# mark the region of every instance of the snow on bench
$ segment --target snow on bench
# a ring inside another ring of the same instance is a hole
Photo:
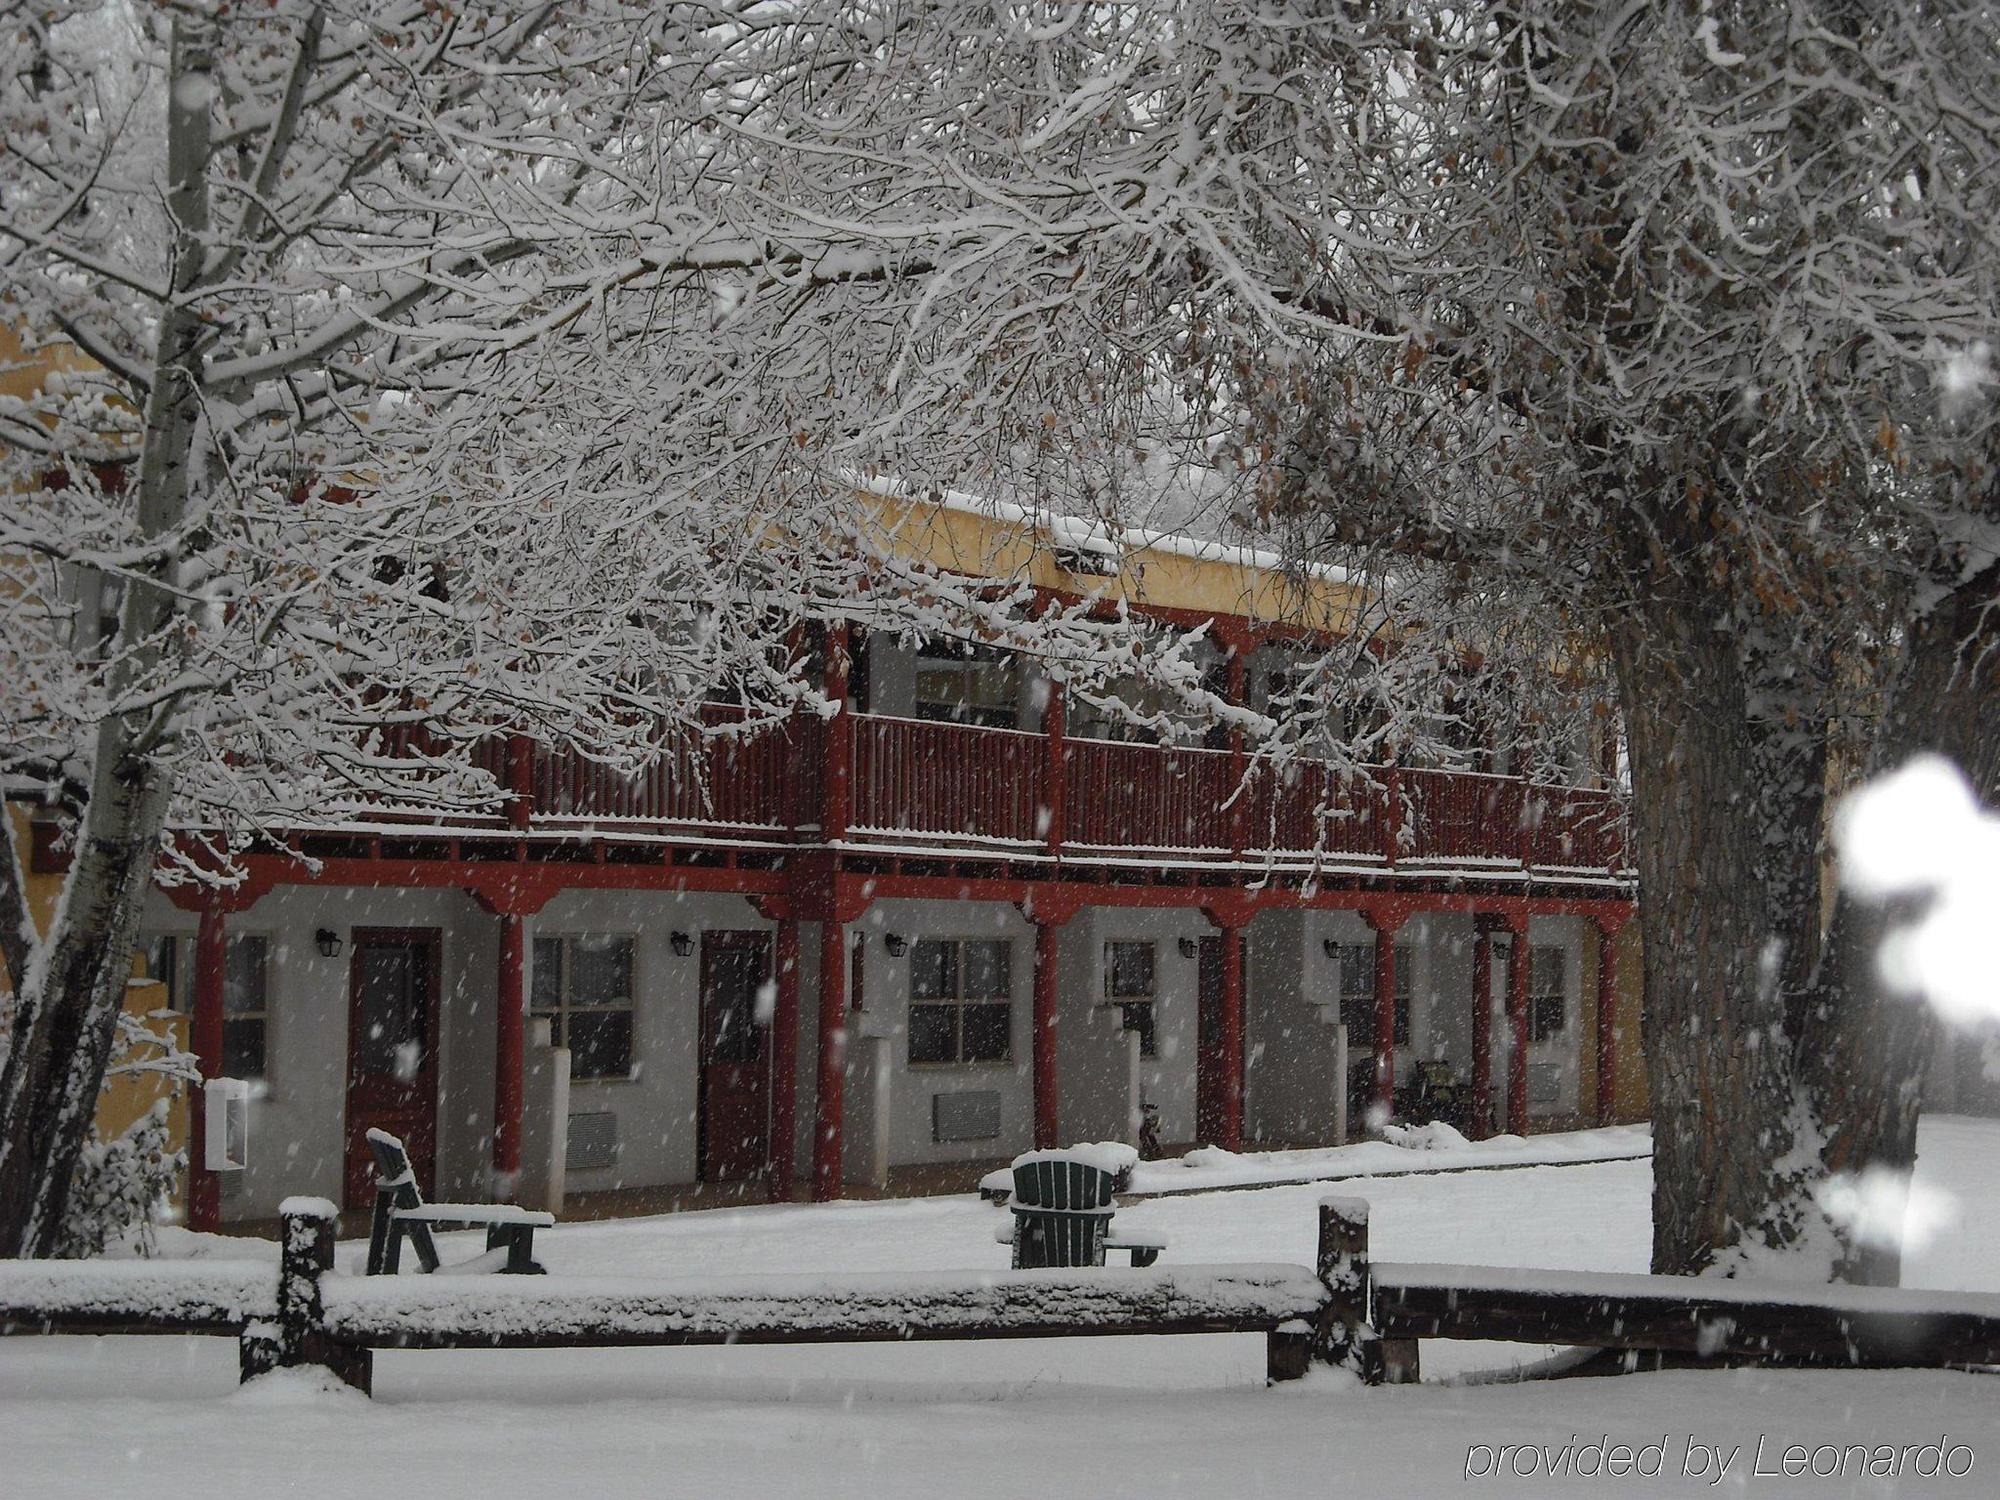
[[[250,1321],[275,1317],[277,1302],[276,1267],[268,1260],[167,1261],[141,1260],[86,1260],[0,1261],[0,1333],[27,1332],[138,1332],[237,1333]]]
[[[1247,1264],[1164,1268],[1059,1270],[683,1279],[556,1277],[443,1282],[415,1278],[329,1279],[322,1283],[325,1335],[339,1342],[409,1348],[752,1342],[884,1341],[1142,1333],[1266,1332],[1318,1315],[1327,1291],[1312,1272],[1299,1266]]]

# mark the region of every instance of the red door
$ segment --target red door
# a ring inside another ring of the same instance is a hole
[[[755,931],[711,931],[703,934],[701,981],[700,1074],[701,1108],[700,1150],[702,1179],[714,1182],[744,1180],[762,1173],[768,1158],[769,1061],[768,1056],[771,968],[771,935]]]
[[[1205,935],[1198,940],[1197,1134],[1202,1144],[1212,1144],[1222,1139],[1224,1079],[1221,1012],[1223,989],[1223,938]]]
[[[351,1209],[372,1205],[374,1194],[373,1162],[364,1134],[377,1127],[403,1139],[421,1187],[427,1195],[433,1192],[436,1139],[438,1001],[442,943],[436,929],[356,929],[351,933],[350,1000],[346,1110],[345,1205]]]

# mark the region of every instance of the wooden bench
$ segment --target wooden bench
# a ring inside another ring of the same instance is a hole
[[[554,1225],[553,1214],[504,1204],[425,1204],[402,1140],[384,1131],[369,1129],[366,1136],[377,1165],[377,1193],[372,1217],[366,1275],[397,1275],[403,1240],[408,1239],[415,1249],[423,1273],[436,1273],[442,1268],[432,1232],[441,1229],[486,1229],[486,1255],[442,1269],[457,1273],[492,1271],[508,1274],[542,1274],[544,1269],[531,1256],[534,1230]]]
[[[1035,1152],[1016,1159],[1013,1169],[1014,1190],[1010,1201],[1011,1221],[996,1231],[995,1240],[1012,1245],[1012,1265],[1016,1269],[1104,1266],[1108,1250],[1126,1251],[1134,1268],[1154,1265],[1167,1243],[1163,1240],[1112,1233],[1116,1173],[1073,1157]]]

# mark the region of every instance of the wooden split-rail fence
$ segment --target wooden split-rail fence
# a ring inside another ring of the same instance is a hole
[[[277,1277],[267,1262],[0,1262],[0,1333],[234,1333],[244,1380],[273,1369],[317,1365],[364,1391],[371,1386],[373,1351],[895,1341],[1261,1332],[1271,1381],[1299,1378],[1316,1362],[1347,1368],[1369,1383],[1415,1380],[1419,1339],[1459,1338],[1586,1346],[1714,1359],[1843,1365],[2000,1366],[2000,1295],[1772,1285],[1707,1279],[1370,1262],[1367,1202],[1342,1196],[1320,1204],[1315,1266],[1238,1264],[944,1273],[682,1279],[585,1277],[335,1276],[333,1205],[298,1198],[286,1202]]]

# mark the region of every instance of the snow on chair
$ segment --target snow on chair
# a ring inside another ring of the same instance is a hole
[[[1165,1247],[1165,1242],[1110,1234],[1116,1173],[1104,1166],[1063,1152],[1035,1151],[1016,1158],[1013,1163],[1012,1225],[1005,1237],[1012,1246],[1014,1269],[1104,1266],[1108,1249],[1127,1250],[1135,1267],[1151,1266]]]
[[[486,1228],[486,1255],[446,1268],[455,1272],[492,1271],[515,1274],[542,1274],[545,1269],[531,1258],[534,1229],[555,1224],[553,1214],[506,1204],[425,1204],[403,1141],[385,1131],[371,1128],[365,1134],[377,1165],[377,1187],[366,1267],[367,1275],[396,1275],[404,1238],[414,1245],[422,1272],[433,1273],[441,1268],[433,1231],[440,1228]]]

